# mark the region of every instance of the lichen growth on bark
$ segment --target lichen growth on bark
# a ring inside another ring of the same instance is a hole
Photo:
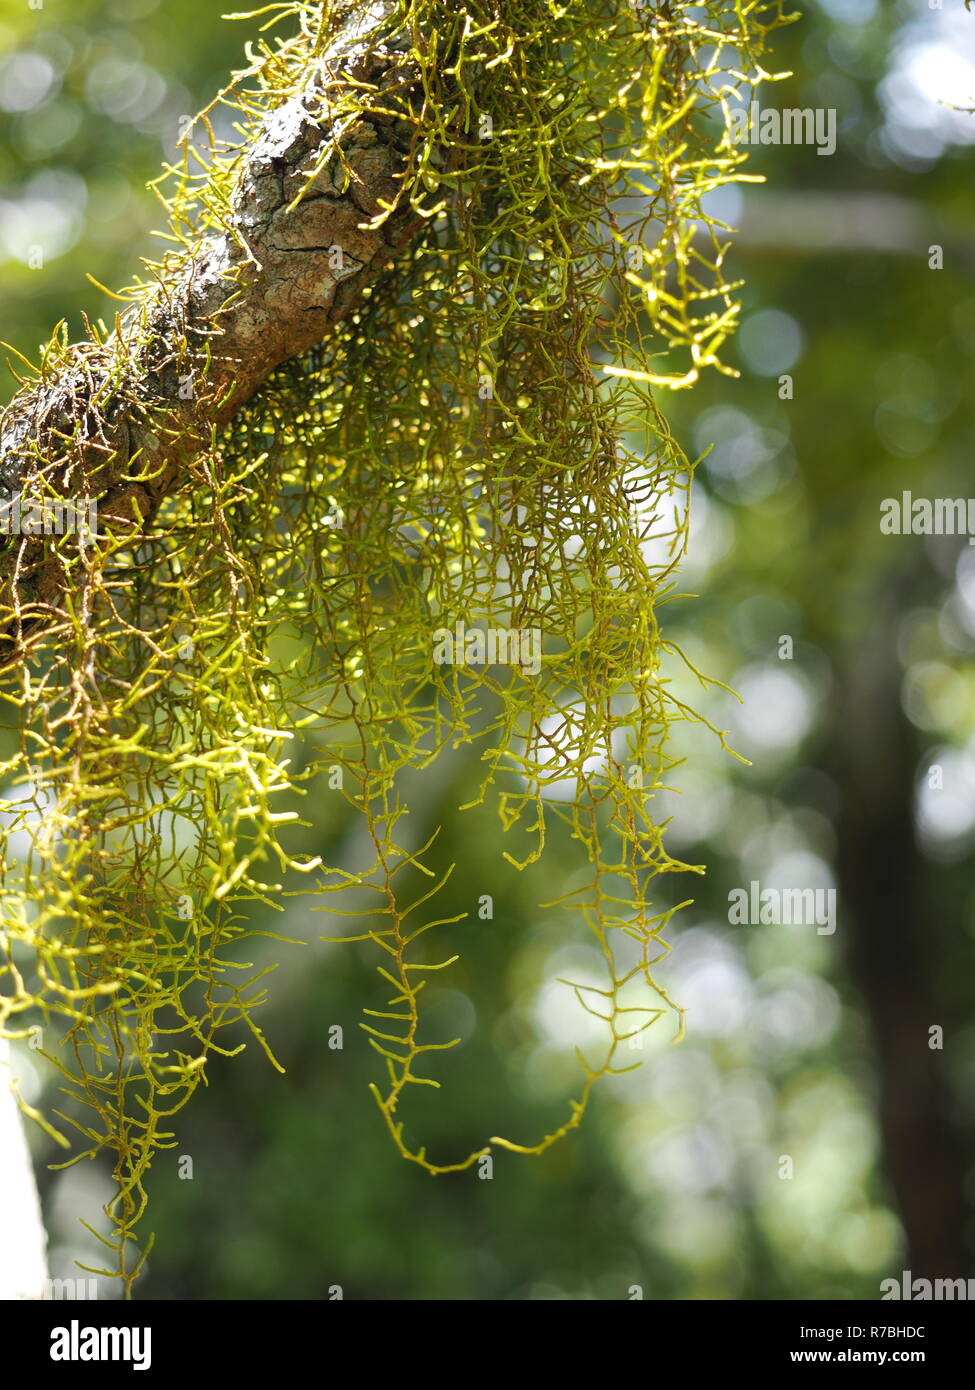
[[[240,138],[229,148],[213,136],[211,107],[188,133],[183,162],[160,182],[173,248],[127,291],[116,326],[71,346],[60,328],[0,425],[0,475],[6,493],[98,501],[98,537],[12,537],[0,562],[5,711],[0,1033],[21,1038],[40,1025],[70,1101],[40,1122],[79,1158],[110,1151],[117,1184],[105,1243],[128,1292],[150,1242],[136,1242],[152,1155],[173,1144],[172,1119],[243,1026],[272,1055],[255,1017],[268,967],[241,964],[251,902],[278,907],[295,886],[352,916],[349,937],[375,944],[381,981],[364,1026],[382,1061],[375,1099],[401,1153],[433,1173],[469,1166],[494,1146],[537,1154],[579,1122],[594,1082],[628,1065],[627,1039],[677,1008],[654,973],[670,913],[652,903],[656,876],[689,868],[669,856],[651,802],[672,767],[667,731],[694,714],[672,694],[666,673],[680,657],[659,626],[686,540],[692,466],[670,433],[652,392],[717,368],[736,319],[735,287],[724,276],[724,229],[703,200],[719,186],[747,176],[721,115],[732,90],[759,81],[766,34],[784,19],[780,3],[628,4],[618,0],[394,0],[352,7],[293,0],[264,10],[267,30],[218,102],[235,113]],[[583,1057],[581,1089],[561,1127],[537,1140],[488,1139],[475,1153],[433,1160],[407,1135],[406,1100],[446,1042],[423,1033],[423,986],[451,963],[454,927],[436,916],[437,875],[409,836],[403,778],[451,743],[480,746],[484,773],[469,802],[493,798],[519,868],[537,860],[551,836],[571,836],[590,875],[561,899],[568,926],[590,930],[605,960],[605,985],[568,985],[607,1028],[603,1052]],[[336,785],[366,829],[369,854],[353,868],[297,860],[287,835],[301,808]],[[470,630],[539,634],[538,663],[438,664],[434,634]],[[405,867],[429,876],[430,891],[411,904],[398,891]]]

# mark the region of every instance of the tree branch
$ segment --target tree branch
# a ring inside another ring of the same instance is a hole
[[[304,90],[269,113],[258,138],[243,154],[226,233],[206,239],[124,316],[118,331],[106,344],[76,344],[58,371],[21,391],[0,418],[0,495],[8,506],[14,496],[96,498],[100,533],[137,534],[185,477],[186,465],[253,395],[275,368],[321,341],[362,300],[363,290],[415,236],[424,221],[402,197],[402,173],[409,163],[412,126],[397,114],[397,106],[353,120],[342,129],[328,115],[343,87],[369,88],[413,101],[419,83],[415,68],[384,30],[393,0],[359,6],[321,60]],[[68,580],[62,557],[41,535],[14,536],[0,559],[0,666],[23,658],[35,638],[57,620]],[[343,153],[307,182],[334,141]],[[368,225],[392,207],[378,226]]]

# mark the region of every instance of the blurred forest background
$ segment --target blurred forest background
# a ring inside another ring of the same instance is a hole
[[[836,108],[838,148],[756,146],[748,170],[768,180],[721,193],[718,208],[732,228],[731,277],[746,280],[735,380],[718,376],[660,402],[689,455],[713,447],[697,473],[691,550],[665,628],[700,669],[731,684],[744,699],[686,689],[751,765],[735,763],[698,724],[681,730],[677,793],[658,796],[673,852],[708,870],[668,889],[695,902],[675,917],[659,978],[688,1012],[688,1038],[674,1048],[666,1020],[646,1033],[641,1069],[601,1085],[582,1129],[538,1160],[497,1153],[491,1182],[471,1172],[433,1179],[397,1157],[366,1088],[378,1064],[357,1025],[363,1003],[382,1008],[371,961],[320,940],[334,925],[299,897],[263,926],[309,943],[285,953],[261,1022],[288,1074],[276,1074],[256,1047],[210,1070],[210,1084],[177,1119],[177,1148],[157,1162],[150,1184],[156,1240],[141,1298],[344,1298],[510,1299],[669,1299],[877,1298],[885,1276],[975,1276],[975,969],[975,551],[963,538],[881,535],[880,504],[887,496],[968,497],[975,454],[975,117],[953,108],[975,106],[975,16],[958,0],[806,0],[801,21],[776,35],[771,66],[795,75],[761,90],[762,106]],[[111,321],[117,306],[85,279],[128,284],[163,217],[147,183],[174,154],[183,122],[223,86],[256,22],[228,23],[196,0],[4,0],[0,9],[0,336],[31,357],[62,317],[78,339],[82,312]],[[466,1039],[439,1064],[444,1090],[416,1105],[410,1128],[438,1159],[465,1154],[494,1132],[529,1137],[563,1121],[588,1020],[556,975],[586,974],[590,948],[535,905],[564,891],[576,870],[570,858],[520,877],[501,860],[498,819],[484,809],[457,814],[475,770],[458,754],[428,775],[415,815],[445,826],[443,854],[460,866],[444,893],[443,916],[468,911],[466,950],[435,1000],[443,1035]],[[111,1194],[108,1173],[89,1163],[52,1175],[44,1138],[32,1133],[57,1277],[96,1254],[81,1226]],[[730,925],[727,894],[751,883],[837,889],[838,927]],[[341,863],[350,831],[339,800],[309,807],[301,850]],[[53,1091],[52,1079],[25,1050],[18,1059],[29,1100]],[[476,919],[479,894],[494,895],[494,922]],[[193,1157],[193,1180],[180,1177],[180,1154]],[[943,246],[943,269],[930,268],[930,247]]]

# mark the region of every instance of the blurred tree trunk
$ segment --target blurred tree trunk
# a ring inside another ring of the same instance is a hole
[[[842,933],[853,978],[864,999],[874,1032],[880,1085],[878,1104],[886,1166],[908,1238],[907,1264],[914,1276],[932,1279],[966,1277],[972,1272],[964,1234],[968,1216],[963,1191],[965,1172],[960,1136],[951,1118],[951,1100],[941,1052],[929,1047],[929,1029],[939,1024],[950,1047],[951,1030],[932,967],[939,926],[925,897],[925,864],[917,843],[914,819],[915,771],[920,752],[914,731],[902,708],[897,638],[901,618],[918,601],[919,577],[916,572],[885,583],[872,606],[869,630],[855,639],[838,683],[832,772],[840,791],[837,862]]]
[[[45,1251],[46,1241],[30,1156],[22,1127],[19,1109],[9,1085],[9,1044],[0,1038],[0,1300],[44,1298],[47,1273]]]

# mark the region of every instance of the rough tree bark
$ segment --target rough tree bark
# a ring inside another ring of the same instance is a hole
[[[342,192],[343,168],[334,161],[315,177],[297,206],[291,207],[336,131],[326,113],[339,89],[351,83],[418,97],[418,73],[404,52],[384,36],[383,24],[394,7],[391,0],[356,7],[302,92],[268,114],[258,140],[243,152],[227,233],[210,238],[122,321],[131,326],[134,347],[120,382],[90,345],[79,347],[60,374],[20,393],[0,418],[0,494],[10,499],[43,478],[45,493],[97,498],[99,520],[116,534],[144,527],[185,475],[186,464],[247,402],[275,368],[320,342],[362,299],[363,290],[416,235],[424,221],[406,202],[375,229],[365,225],[396,198],[410,157],[411,126],[389,114],[356,119],[338,134],[351,181]],[[30,638],[55,620],[66,580],[60,561],[40,536],[20,536],[0,558],[0,666],[22,659]],[[180,398],[186,380],[200,383],[191,400]],[[144,311],[147,325],[136,333],[135,319]]]

